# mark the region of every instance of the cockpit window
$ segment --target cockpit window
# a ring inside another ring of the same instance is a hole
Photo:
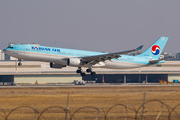
[[[9,46],[8,47],[8,48],[13,49],[13,47]]]

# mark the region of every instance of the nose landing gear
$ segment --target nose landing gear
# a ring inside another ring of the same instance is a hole
[[[22,66],[21,59],[18,59],[19,63],[18,62],[18,66]]]

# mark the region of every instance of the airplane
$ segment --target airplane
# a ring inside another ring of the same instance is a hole
[[[21,59],[27,60],[38,61],[49,62],[51,68],[57,68],[61,69],[61,68],[69,66],[78,68],[76,72],[81,74],[81,76],[85,76],[86,74],[81,68],[81,67],[85,67],[87,68],[86,73],[92,73],[90,74],[95,76],[96,72],[94,72],[92,68],[99,68],[120,69],[124,69],[137,68],[160,63],[164,63],[166,59],[160,59],[160,56],[163,50],[165,45],[169,38],[167,37],[161,37],[156,41],[146,50],[142,53],[138,55],[134,56],[126,55],[125,54],[132,52],[137,51],[142,49],[143,45],[140,46],[135,49],[119,52],[111,53],[97,52],[81,50],[62,48],[51,47],[43,46],[28,44],[17,44],[11,45],[4,49],[3,52],[8,55],[13,57],[18,58],[19,62],[18,65],[22,66]]]

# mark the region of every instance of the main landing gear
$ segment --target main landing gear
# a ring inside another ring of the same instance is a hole
[[[21,59],[18,59],[19,63],[18,62],[18,66],[22,66]]]
[[[95,75],[96,73],[92,71],[93,70],[89,68],[90,69],[88,69],[85,71],[92,74],[90,75]]]
[[[81,67],[78,67],[78,71],[77,69],[76,73],[80,73],[82,75],[80,76],[85,76],[86,75],[85,72],[82,71]],[[87,73],[91,73],[91,75],[96,75],[96,73],[91,70],[93,69],[87,69],[86,71]]]
[[[80,73],[82,75],[80,76],[85,76],[86,75],[85,72],[82,71],[81,67],[78,67],[78,71],[77,69],[76,73]]]

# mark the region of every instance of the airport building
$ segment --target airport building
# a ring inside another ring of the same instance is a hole
[[[38,80],[38,83],[71,83],[75,80],[95,81],[99,83],[105,82],[106,83],[141,83],[145,82],[152,83],[156,83],[160,81],[158,80],[163,80],[169,82],[173,82],[173,80],[179,80],[180,82],[180,61],[167,61],[164,63],[140,68],[130,69],[105,69],[97,68],[93,69],[97,74],[93,76],[92,76],[88,74],[87,75],[82,77],[78,74],[76,72],[77,68],[75,67],[67,67],[60,69],[56,69],[50,68],[50,67],[49,63],[42,62],[28,61],[22,61],[23,66],[17,66],[17,61],[1,61],[0,64],[0,82],[30,83],[34,83]],[[86,70],[86,67],[81,69]]]
[[[180,53],[177,53],[176,55],[176,59],[179,60],[180,60]]]
[[[0,60],[4,60],[5,59],[4,56],[4,52],[3,54],[2,50],[0,50]]]

